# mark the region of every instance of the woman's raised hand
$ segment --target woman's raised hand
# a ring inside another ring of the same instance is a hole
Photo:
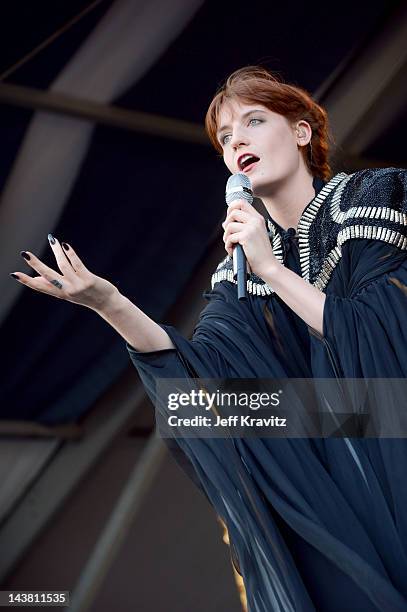
[[[31,252],[24,251],[20,252],[29,266],[40,275],[32,277],[22,272],[11,273],[11,275],[23,284],[37,291],[62,299],[85,306],[96,311],[101,311],[118,292],[118,289],[110,282],[94,274],[88,270],[71,246],[65,243],[61,243],[49,233],[48,239],[54,254],[60,272],[56,272],[45,264]]]

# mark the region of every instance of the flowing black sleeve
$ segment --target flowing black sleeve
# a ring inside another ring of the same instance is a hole
[[[161,405],[157,386],[160,379],[183,379],[206,378],[214,379],[233,378],[282,377],[286,374],[278,354],[279,347],[264,317],[264,302],[252,295],[245,305],[237,301],[236,286],[226,281],[216,284],[213,290],[207,293],[208,304],[202,311],[191,339],[187,339],[174,327],[162,324],[176,348],[150,352],[139,352],[127,343],[129,355],[154,406],[158,433],[164,434],[160,427],[160,416],[165,413],[165,406]],[[199,486],[196,470],[190,461],[189,442],[178,437],[173,439],[163,436],[164,440],[176,460],[192,479]]]
[[[190,459],[191,455],[187,443],[179,437],[170,438],[168,428],[164,431],[160,428],[161,414],[165,414],[165,406],[160,405],[160,399],[158,391],[158,381],[162,379],[220,378],[239,375],[239,368],[243,366],[243,371],[252,374],[251,358],[255,352],[261,351],[255,342],[251,348],[245,344],[253,336],[249,321],[242,320],[242,313],[236,306],[236,289],[229,283],[219,283],[213,290],[204,294],[209,302],[202,312],[191,339],[186,339],[175,327],[163,324],[161,326],[171,338],[175,348],[148,352],[140,352],[126,342],[130,358],[137,370],[144,387],[152,402],[155,409],[157,431],[161,435],[176,461],[194,482],[202,489],[199,477],[193,464]],[[246,320],[250,315],[250,308],[246,308]],[[257,356],[258,361],[261,357],[261,352]]]

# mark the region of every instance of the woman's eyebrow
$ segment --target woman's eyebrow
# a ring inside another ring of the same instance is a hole
[[[254,109],[244,113],[244,114],[239,118],[244,119],[248,116],[253,113],[265,113],[266,111],[259,109]],[[217,132],[217,136],[221,136],[219,135],[224,131],[231,128],[230,127],[229,125],[222,125]]]

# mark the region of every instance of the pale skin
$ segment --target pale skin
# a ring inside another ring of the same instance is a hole
[[[273,219],[284,228],[296,227],[302,211],[314,195],[311,178],[298,148],[306,145],[311,137],[311,128],[307,122],[301,121],[293,126],[283,117],[261,106],[232,103],[222,108],[218,126],[228,126],[219,136],[222,146],[225,164],[232,173],[241,171],[236,162],[243,152],[254,153],[260,160],[249,173],[255,195],[261,198]],[[16,280],[34,290],[90,308],[110,324],[126,342],[140,352],[147,352],[175,348],[167,333],[126,297],[111,283],[88,270],[72,247],[65,243],[63,247],[57,239],[50,237],[50,244],[56,260],[58,272],[47,266],[31,252],[25,250],[25,261],[39,276],[32,277],[22,272],[12,273]],[[224,239],[226,251],[231,255],[234,244],[241,243],[251,270],[272,286],[281,299],[311,327],[322,335],[322,324],[325,295],[279,262],[274,256],[263,218],[247,201],[239,200],[230,205],[224,224]],[[54,286],[53,280],[63,286]]]
[[[63,248],[57,239],[51,237],[50,242],[60,272],[56,272],[47,266],[31,252],[25,252],[30,258],[26,263],[40,275],[35,277],[31,277],[21,272],[16,273],[20,282],[37,291],[68,301],[85,306],[95,311],[115,329],[123,338],[127,342],[137,350],[143,352],[174,348],[173,344],[166,332],[134,304],[119,292],[113,284],[89,271],[71,246],[65,243],[67,248]],[[57,280],[62,284],[62,288],[55,287],[50,280]]]
[[[252,185],[254,195],[260,198],[273,219],[285,229],[292,227],[296,229],[303,210],[315,194],[312,183],[312,178],[299,148],[308,144],[313,134],[309,124],[302,120],[291,125],[287,119],[261,105],[230,102],[222,107],[219,118],[218,140],[222,148],[224,161],[229,170],[233,174],[241,171],[238,162],[243,153],[251,153],[260,159],[247,173]],[[230,256],[234,245],[238,243],[242,245],[251,270],[271,286],[285,303],[310,327],[322,335],[325,294],[280,263],[274,255],[262,215],[245,200],[237,200],[228,207],[227,217],[223,224],[225,248]]]

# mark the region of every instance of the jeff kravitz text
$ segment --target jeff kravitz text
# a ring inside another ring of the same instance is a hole
[[[168,416],[168,424],[172,427],[239,427],[286,427],[286,418],[273,416],[262,418],[258,418],[242,415],[232,415],[228,417],[224,417],[216,416],[216,420],[211,416],[195,416],[191,418],[179,417],[175,415]]]

